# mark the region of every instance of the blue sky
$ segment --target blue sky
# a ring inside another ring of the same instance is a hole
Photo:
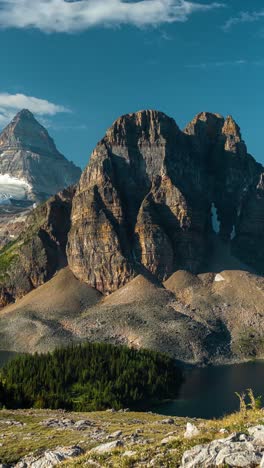
[[[181,0],[145,0],[124,2],[120,0],[85,0],[67,2],[63,0],[0,0],[0,51],[1,63],[0,86],[0,123],[1,127],[23,106],[35,112],[37,118],[46,124],[58,147],[66,156],[80,166],[85,167],[92,149],[115,119],[120,115],[146,108],[162,110],[175,119],[182,129],[198,112],[209,111],[233,115],[240,126],[249,151],[264,164],[263,125],[264,93],[264,0],[202,0],[189,2]]]

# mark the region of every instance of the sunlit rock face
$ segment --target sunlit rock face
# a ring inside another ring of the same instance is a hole
[[[19,201],[24,202],[37,202],[45,200],[62,189],[78,181],[81,173],[80,169],[75,166],[60,154],[46,129],[36,120],[31,112],[27,110],[21,110],[14,118],[8,126],[4,129],[0,135],[0,204],[8,204],[17,205]]]
[[[151,274],[162,282],[178,269],[186,269],[196,273],[202,269],[210,254],[209,240],[211,235],[219,235],[225,242],[236,241],[242,228],[241,220],[249,189],[254,193],[260,177],[261,167],[247,152],[246,146],[241,137],[240,129],[231,117],[224,118],[218,114],[204,113],[198,114],[182,133],[173,119],[158,111],[142,111],[120,117],[107,132],[95,149],[88,165],[82,175],[73,201],[72,222],[67,249],[69,265],[76,276],[106,294],[114,291],[140,272]],[[241,254],[239,247],[236,251]]]

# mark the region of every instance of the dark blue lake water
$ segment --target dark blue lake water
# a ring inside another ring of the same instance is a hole
[[[186,380],[181,389],[178,399],[155,407],[156,412],[168,415],[210,418],[217,418],[239,409],[239,401],[234,392],[241,392],[249,388],[253,389],[255,396],[263,395],[262,403],[264,407],[264,361],[259,361],[227,366],[220,366],[204,368],[196,368],[186,373]]]

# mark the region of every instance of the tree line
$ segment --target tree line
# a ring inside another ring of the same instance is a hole
[[[117,346],[101,343],[87,343],[75,345],[56,350],[47,354],[22,355],[15,358],[8,363],[1,369],[0,378],[0,405],[9,408],[44,408],[57,409],[61,408],[77,411],[93,411],[111,408],[119,409],[127,407],[134,409],[145,409],[153,402],[165,399],[175,398],[183,379],[182,372],[176,365],[174,360],[167,355],[148,350],[137,350],[122,346]]]

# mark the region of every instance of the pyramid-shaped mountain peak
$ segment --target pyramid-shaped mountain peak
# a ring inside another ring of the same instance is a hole
[[[48,132],[42,124],[38,122],[33,113],[26,109],[22,109],[5,128],[0,135],[0,176],[4,175],[17,180],[26,184],[26,191],[23,196],[27,199],[34,201],[42,201],[64,188],[77,182],[82,171],[72,163],[67,160],[57,149],[55,144]],[[6,192],[6,188],[2,189],[2,199],[13,198],[13,190],[11,194]],[[0,206],[1,204],[1,192],[0,194]]]
[[[23,119],[29,119],[36,120],[32,112],[28,109],[24,108],[16,114],[13,120],[15,121]]]
[[[43,155],[47,153],[56,157],[60,156],[53,140],[50,136],[45,128],[40,124],[29,110],[24,109],[19,112],[16,115],[10,123],[5,127],[0,136],[0,150],[3,149],[17,148],[19,149],[30,150],[37,153],[41,152]]]

